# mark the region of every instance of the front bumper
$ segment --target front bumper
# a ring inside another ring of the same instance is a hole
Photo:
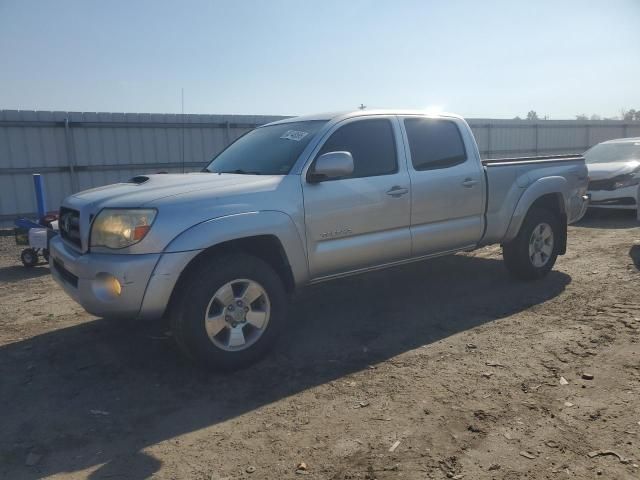
[[[637,210],[637,204],[638,186],[634,185],[613,190],[590,190],[589,193],[591,198],[590,199],[589,207],[598,208],[608,208]]]
[[[149,318],[160,318],[166,309],[172,291],[182,270],[199,251],[194,251],[162,254],[158,253],[137,255],[123,254],[80,253],[70,247],[58,236],[50,241],[50,265],[53,278],[65,291],[88,312],[96,316],[132,318],[138,317]],[[121,294],[114,298],[105,298],[97,288],[97,277],[102,274],[108,274],[118,279],[121,285]]]

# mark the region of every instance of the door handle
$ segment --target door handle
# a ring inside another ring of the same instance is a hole
[[[462,183],[463,186],[467,188],[470,188],[477,184],[479,182],[476,180],[474,180],[470,178],[466,178]]]
[[[386,193],[386,194],[391,196],[397,198],[408,193],[410,191],[406,188],[404,188],[396,185],[396,186],[391,187]]]

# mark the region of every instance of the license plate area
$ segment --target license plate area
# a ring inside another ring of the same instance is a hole
[[[77,288],[78,284],[78,277],[65,268],[63,264],[59,259],[53,258],[52,264],[56,271],[64,281],[75,288]]]

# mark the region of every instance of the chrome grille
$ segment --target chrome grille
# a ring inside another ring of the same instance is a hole
[[[621,182],[625,182],[630,180],[634,178],[635,173],[629,173],[616,176],[612,178],[605,179],[599,180],[592,180],[589,182],[588,189],[593,191],[602,190],[610,191],[615,190],[620,187],[616,187],[616,183]]]
[[[605,190],[609,191],[614,190],[614,185],[617,179],[616,177],[612,179],[596,180],[591,180],[588,186],[588,190],[595,191],[600,191]]]
[[[60,234],[63,239],[81,249],[80,222],[80,215],[78,211],[61,206],[59,218],[59,228]]]

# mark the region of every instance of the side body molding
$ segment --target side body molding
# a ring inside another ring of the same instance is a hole
[[[214,218],[195,225],[186,230],[173,239],[165,249],[165,253],[180,252],[205,249],[227,241],[262,235],[273,235],[280,241],[291,269],[296,286],[301,286],[308,282],[309,277],[308,264],[304,243],[291,217],[284,212],[272,210],[264,210],[235,214]]]
[[[513,214],[506,233],[502,241],[507,242],[515,238],[531,205],[539,198],[548,194],[560,194],[562,197],[561,207],[564,214],[567,210],[567,199],[566,197],[568,186],[567,180],[561,176],[549,176],[538,180],[529,185],[521,196],[517,204]]]

